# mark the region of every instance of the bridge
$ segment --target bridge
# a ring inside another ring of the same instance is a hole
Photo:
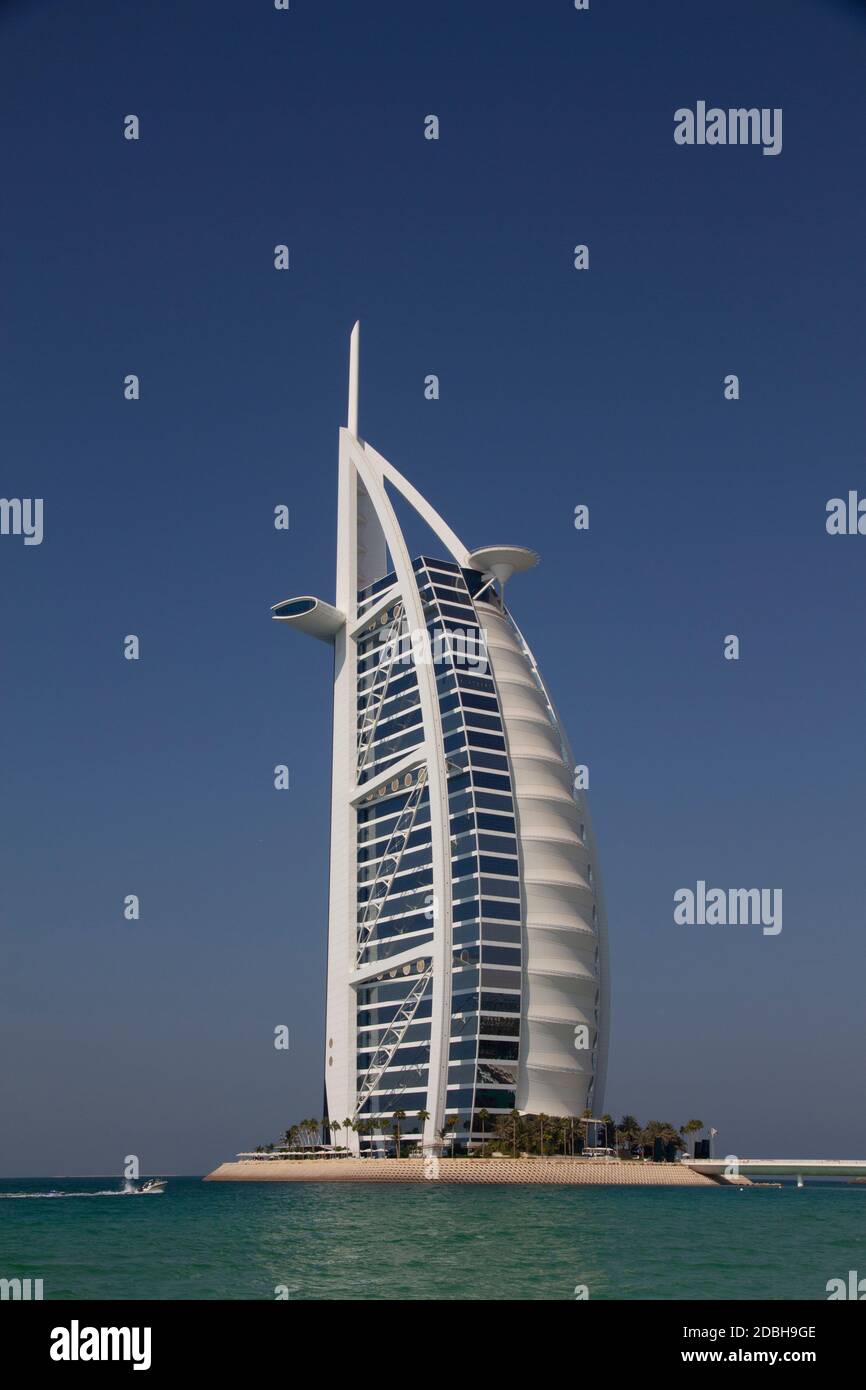
[[[866,1181],[866,1160],[816,1159],[753,1159],[729,1157],[703,1160],[684,1159],[682,1164],[710,1177],[719,1177],[738,1174],[743,1177],[764,1177],[768,1178],[795,1177],[800,1180],[810,1177],[862,1178]]]

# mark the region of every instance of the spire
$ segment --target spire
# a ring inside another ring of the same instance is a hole
[[[350,342],[349,386],[348,405],[348,416],[347,425],[350,434],[357,438],[358,434],[359,364],[359,353],[360,323],[356,321],[351,333]]]

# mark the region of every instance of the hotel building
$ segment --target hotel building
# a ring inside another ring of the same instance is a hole
[[[609,1008],[607,929],[598,863],[584,791],[575,789],[574,758],[538,666],[503,597],[508,579],[538,563],[533,552],[513,545],[469,549],[397,469],[358,434],[358,324],[351,338],[348,426],[340,431],[335,603],[304,595],[274,605],[272,618],[334,646],[331,840],[325,1082],[329,1118],[365,1122],[349,1138],[354,1149],[381,1151],[399,1110],[402,1135],[433,1154],[446,1145],[479,1141],[500,1115],[513,1111],[575,1117],[603,1110]],[[430,553],[412,558],[394,508],[392,495],[400,495],[436,537]],[[560,598],[562,623],[568,622],[568,604]]]

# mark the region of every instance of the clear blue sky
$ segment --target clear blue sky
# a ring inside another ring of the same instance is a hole
[[[539,550],[543,564],[509,592],[589,775],[610,919],[614,1006],[608,1108],[682,1122],[694,1115],[718,1127],[722,1152],[864,1156],[864,538],[825,535],[826,500],[866,486],[863,458],[866,8],[828,0],[570,4],[297,0],[282,14],[267,0],[150,0],[145,4],[31,2],[0,7],[3,496],[45,498],[44,544],[0,536],[2,949],[0,976],[0,1174],[110,1172],[135,1152],[146,1170],[198,1172],[321,1108],[330,731],[328,650],[272,626],[268,606],[299,591],[333,595],[337,426],[344,421],[347,335],[356,316],[364,323],[361,432],[412,479],[471,546],[510,540]],[[784,889],[783,933],[674,925],[673,893],[696,883]],[[675,146],[672,113],[696,103],[784,108],[783,151]],[[292,791],[273,791],[273,765],[290,765]],[[722,660],[724,634],[741,636],[740,663]],[[141,895],[141,922],[123,921],[125,894]],[[140,374],[141,401],[123,401],[123,377]],[[273,270],[273,246],[290,245],[292,270]],[[122,659],[125,634],[140,635],[141,661]],[[590,244],[589,273],[571,267],[577,242]],[[291,507],[291,531],[273,531],[272,509]],[[573,507],[590,505],[590,532],[573,530]],[[140,142],[122,139],[126,114],[141,117]],[[721,382],[739,374],[742,399],[726,403]],[[441,117],[439,143],[422,138],[427,113]],[[440,374],[441,400],[424,401],[426,374]],[[271,1046],[279,1023],[292,1030],[288,1055]]]

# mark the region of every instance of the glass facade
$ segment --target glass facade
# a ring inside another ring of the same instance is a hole
[[[412,564],[424,615],[425,631],[410,632],[393,573],[358,592],[358,614],[371,617],[357,634],[357,785],[400,767],[393,779],[384,778],[359,804],[357,815],[357,969],[381,963],[382,972],[357,989],[356,1050],[359,1120],[381,1121],[360,1143],[377,1151],[391,1150],[394,1111],[406,1112],[399,1126],[410,1142],[421,1134],[418,1113],[426,1108],[431,1036],[434,910],[431,828],[417,662],[433,663],[447,776],[452,908],[452,986],[445,1117],[448,1149],[481,1139],[497,1115],[514,1109],[520,1041],[522,934],[520,869],[511,776],[499,699],[486,657],[483,626],[474,602],[483,576],[449,561],[419,556]]]

